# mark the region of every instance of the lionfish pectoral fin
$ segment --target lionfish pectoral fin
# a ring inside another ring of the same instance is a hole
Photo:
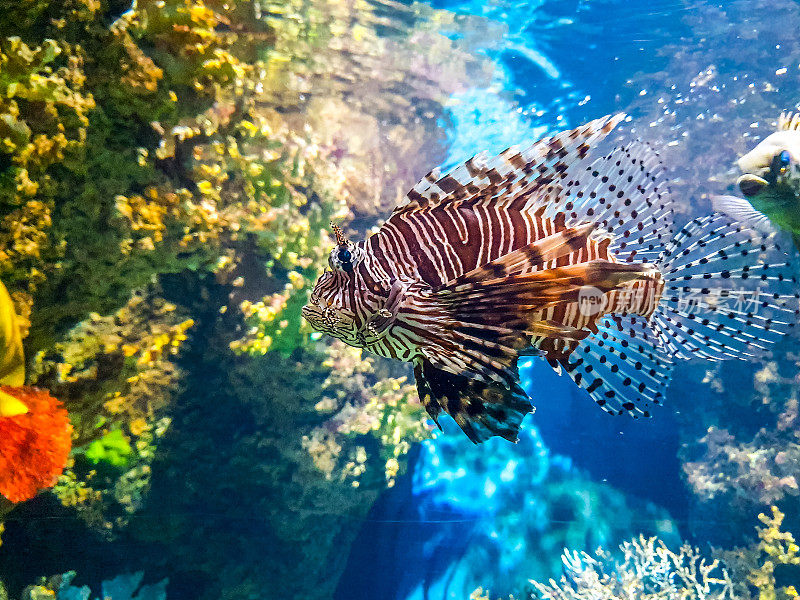
[[[420,399],[432,419],[438,424],[438,416],[443,411],[450,415],[474,444],[480,443],[494,436],[499,436],[516,443],[521,424],[524,416],[534,410],[529,399],[518,383],[514,383],[508,388],[496,382],[487,382],[452,373],[436,367],[426,359],[420,358],[415,361],[415,376]]]
[[[444,357],[453,364],[445,364],[443,358],[427,357],[437,367],[452,373],[466,373],[466,378],[477,378],[487,383],[496,381],[510,391],[517,383],[517,360],[521,352],[533,345],[544,351],[548,359],[556,360],[562,350],[572,347],[596,330],[592,321],[579,328],[568,322],[543,317],[543,310],[561,305],[565,310],[553,312],[566,315],[579,299],[581,291],[587,285],[602,292],[610,291],[649,272],[649,266],[596,261],[590,263],[546,270],[477,282],[455,282],[432,294],[431,298],[447,316],[449,345]]]
[[[437,297],[450,308],[455,319],[475,323],[490,323],[499,325],[509,323],[528,322],[527,316],[530,312],[558,304],[576,302],[584,289],[590,287],[602,293],[613,291],[628,283],[648,277],[653,273],[653,268],[646,264],[617,263],[603,260],[596,260],[587,263],[479,281],[462,283],[458,280],[445,286],[436,293]]]
[[[535,337],[548,338],[556,338],[561,340],[578,341],[585,339],[591,332],[586,329],[581,329],[555,321],[550,320],[546,321],[533,321],[526,329],[527,332]]]

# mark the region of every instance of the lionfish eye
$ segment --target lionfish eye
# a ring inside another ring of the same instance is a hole
[[[341,263],[348,263],[352,261],[352,255],[349,249],[344,248],[339,250],[338,254],[338,258]]]
[[[780,153],[779,158],[781,164],[785,165],[789,165],[791,162],[791,157],[790,153],[786,150],[785,150]]]

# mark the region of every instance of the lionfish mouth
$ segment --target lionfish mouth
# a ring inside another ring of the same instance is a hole
[[[321,311],[318,306],[310,304],[306,304],[301,310],[301,315],[313,328],[318,329],[323,316]]]

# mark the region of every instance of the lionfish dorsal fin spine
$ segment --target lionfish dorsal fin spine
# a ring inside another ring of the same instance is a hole
[[[468,201],[498,190],[511,190],[525,183],[540,187],[557,180],[564,167],[564,159],[581,159],[586,156],[590,148],[608,135],[614,127],[626,117],[623,113],[592,121],[577,129],[563,132],[541,140],[524,149],[513,147],[494,157],[488,158],[482,152],[443,176],[437,168],[421,180],[410,190],[404,202],[395,209],[395,214],[411,211],[428,209],[453,201]],[[496,199],[500,202],[512,200],[514,195],[505,193]]]

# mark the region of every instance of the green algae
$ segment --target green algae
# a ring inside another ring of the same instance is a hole
[[[105,464],[117,468],[125,468],[129,463],[130,458],[133,451],[129,442],[120,429],[114,429],[98,440],[96,440],[87,447],[83,455],[92,464],[96,466],[101,464]]]

